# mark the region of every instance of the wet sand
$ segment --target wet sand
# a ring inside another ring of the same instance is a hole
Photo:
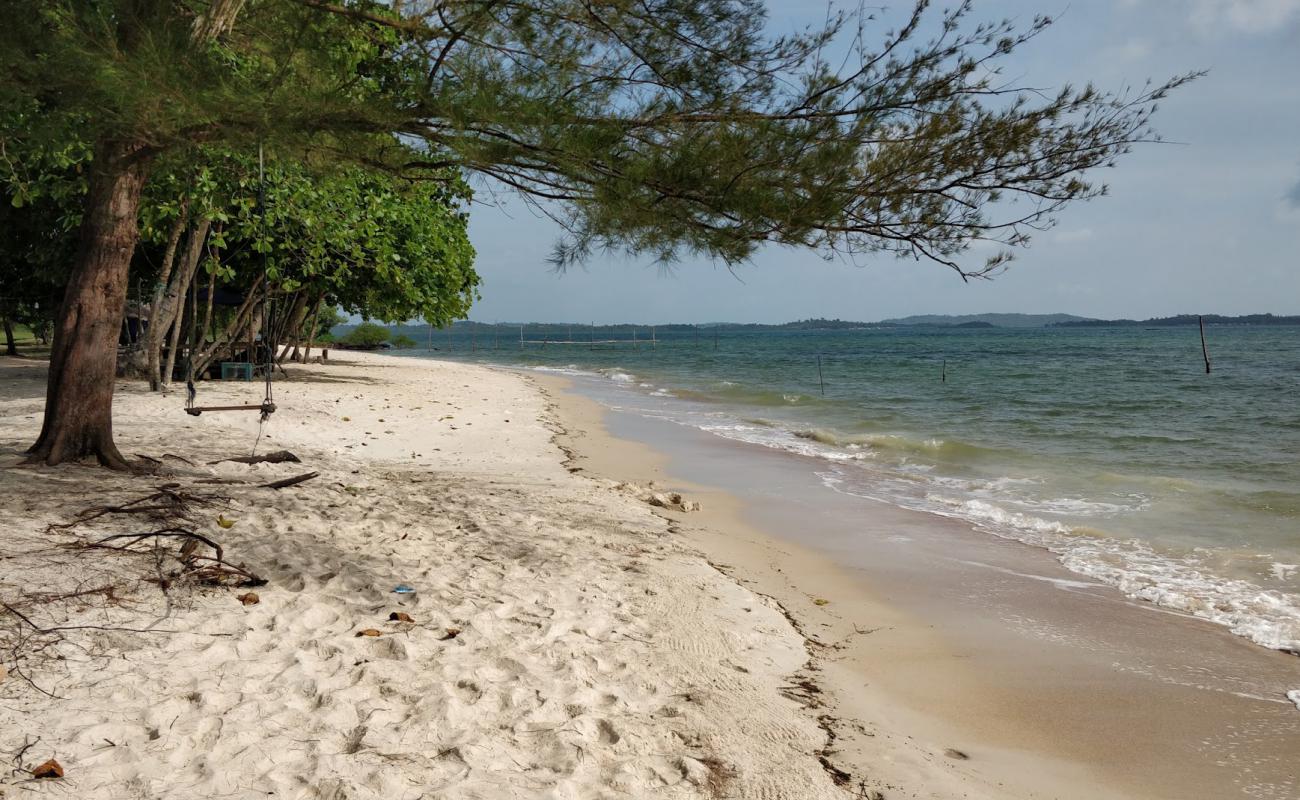
[[[684,535],[720,567],[755,590],[778,600],[813,644],[815,678],[836,737],[831,761],[854,775],[870,774],[889,787],[929,786],[927,795],[1086,798],[1292,798],[1300,796],[1300,711],[1284,695],[1300,685],[1300,658],[1259,647],[1211,623],[1126,599],[1116,590],[1067,571],[1048,552],[972,530],[967,523],[833,492],[814,474],[824,466],[814,459],[723,439],[692,428],[603,407],[581,395],[596,388],[547,376],[578,467],[609,477],[643,483],[652,480],[701,500],[704,511],[677,517]],[[952,776],[951,786],[936,784],[935,773]]]

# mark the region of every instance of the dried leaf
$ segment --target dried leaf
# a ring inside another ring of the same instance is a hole
[[[456,638],[461,633],[461,629],[452,627],[454,628],[447,628],[445,634],[439,638],[444,641]]]
[[[33,777],[37,779],[55,779],[64,777],[64,771],[61,765],[55,759],[51,759],[35,768],[32,772]]]
[[[354,635],[357,637],[377,637],[382,636],[382,632],[376,629],[370,628],[372,629],[364,629],[359,631]]]
[[[236,599],[246,606],[258,604],[260,602],[260,598],[256,592],[249,592],[244,594],[238,595]]]
[[[217,523],[221,528],[226,529],[233,527],[236,521],[232,519],[228,519],[219,514],[217,519]]]
[[[815,605],[822,606],[828,605],[830,601],[826,599],[822,598],[817,598],[813,600]]]
[[[413,618],[408,614],[404,612],[392,612],[389,616],[388,620],[409,623],[414,623]]]

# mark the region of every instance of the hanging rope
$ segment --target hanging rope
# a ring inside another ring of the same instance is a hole
[[[263,288],[264,293],[263,302],[262,343],[266,353],[266,361],[264,369],[264,397],[260,409],[258,433],[250,455],[256,455],[256,450],[263,435],[265,426],[276,409],[273,394],[273,374],[275,363],[275,345],[272,332],[274,330],[273,319],[274,307],[269,276],[267,249],[262,249]],[[259,220],[265,229],[266,207],[264,157],[262,146],[259,142],[259,194],[258,198]]]

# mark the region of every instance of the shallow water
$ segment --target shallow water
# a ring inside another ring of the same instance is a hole
[[[509,346],[472,351],[469,338],[441,339],[432,355],[605,376],[608,403],[734,439],[815,456],[820,481],[839,492],[963,519],[987,533],[1049,549],[1071,570],[1118,587],[1128,594],[1218,622],[1268,648],[1300,649],[1300,327],[1212,327],[1207,330],[1215,372],[1204,374],[1197,329],[917,329],[799,332],[721,333],[715,350],[710,332],[658,338],[657,347]]]

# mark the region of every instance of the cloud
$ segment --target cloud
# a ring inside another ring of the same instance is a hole
[[[1207,31],[1228,27],[1246,33],[1268,33],[1277,31],[1300,15],[1300,0],[1197,0],[1192,13],[1192,21],[1197,27]]]
[[[1093,229],[1089,228],[1082,228],[1082,229],[1059,231],[1053,236],[1053,240],[1058,243],[1067,244],[1082,242],[1092,239],[1095,235]]]
[[[1286,193],[1285,198],[1290,205],[1295,208],[1300,209],[1300,180],[1298,180],[1292,188]]]

